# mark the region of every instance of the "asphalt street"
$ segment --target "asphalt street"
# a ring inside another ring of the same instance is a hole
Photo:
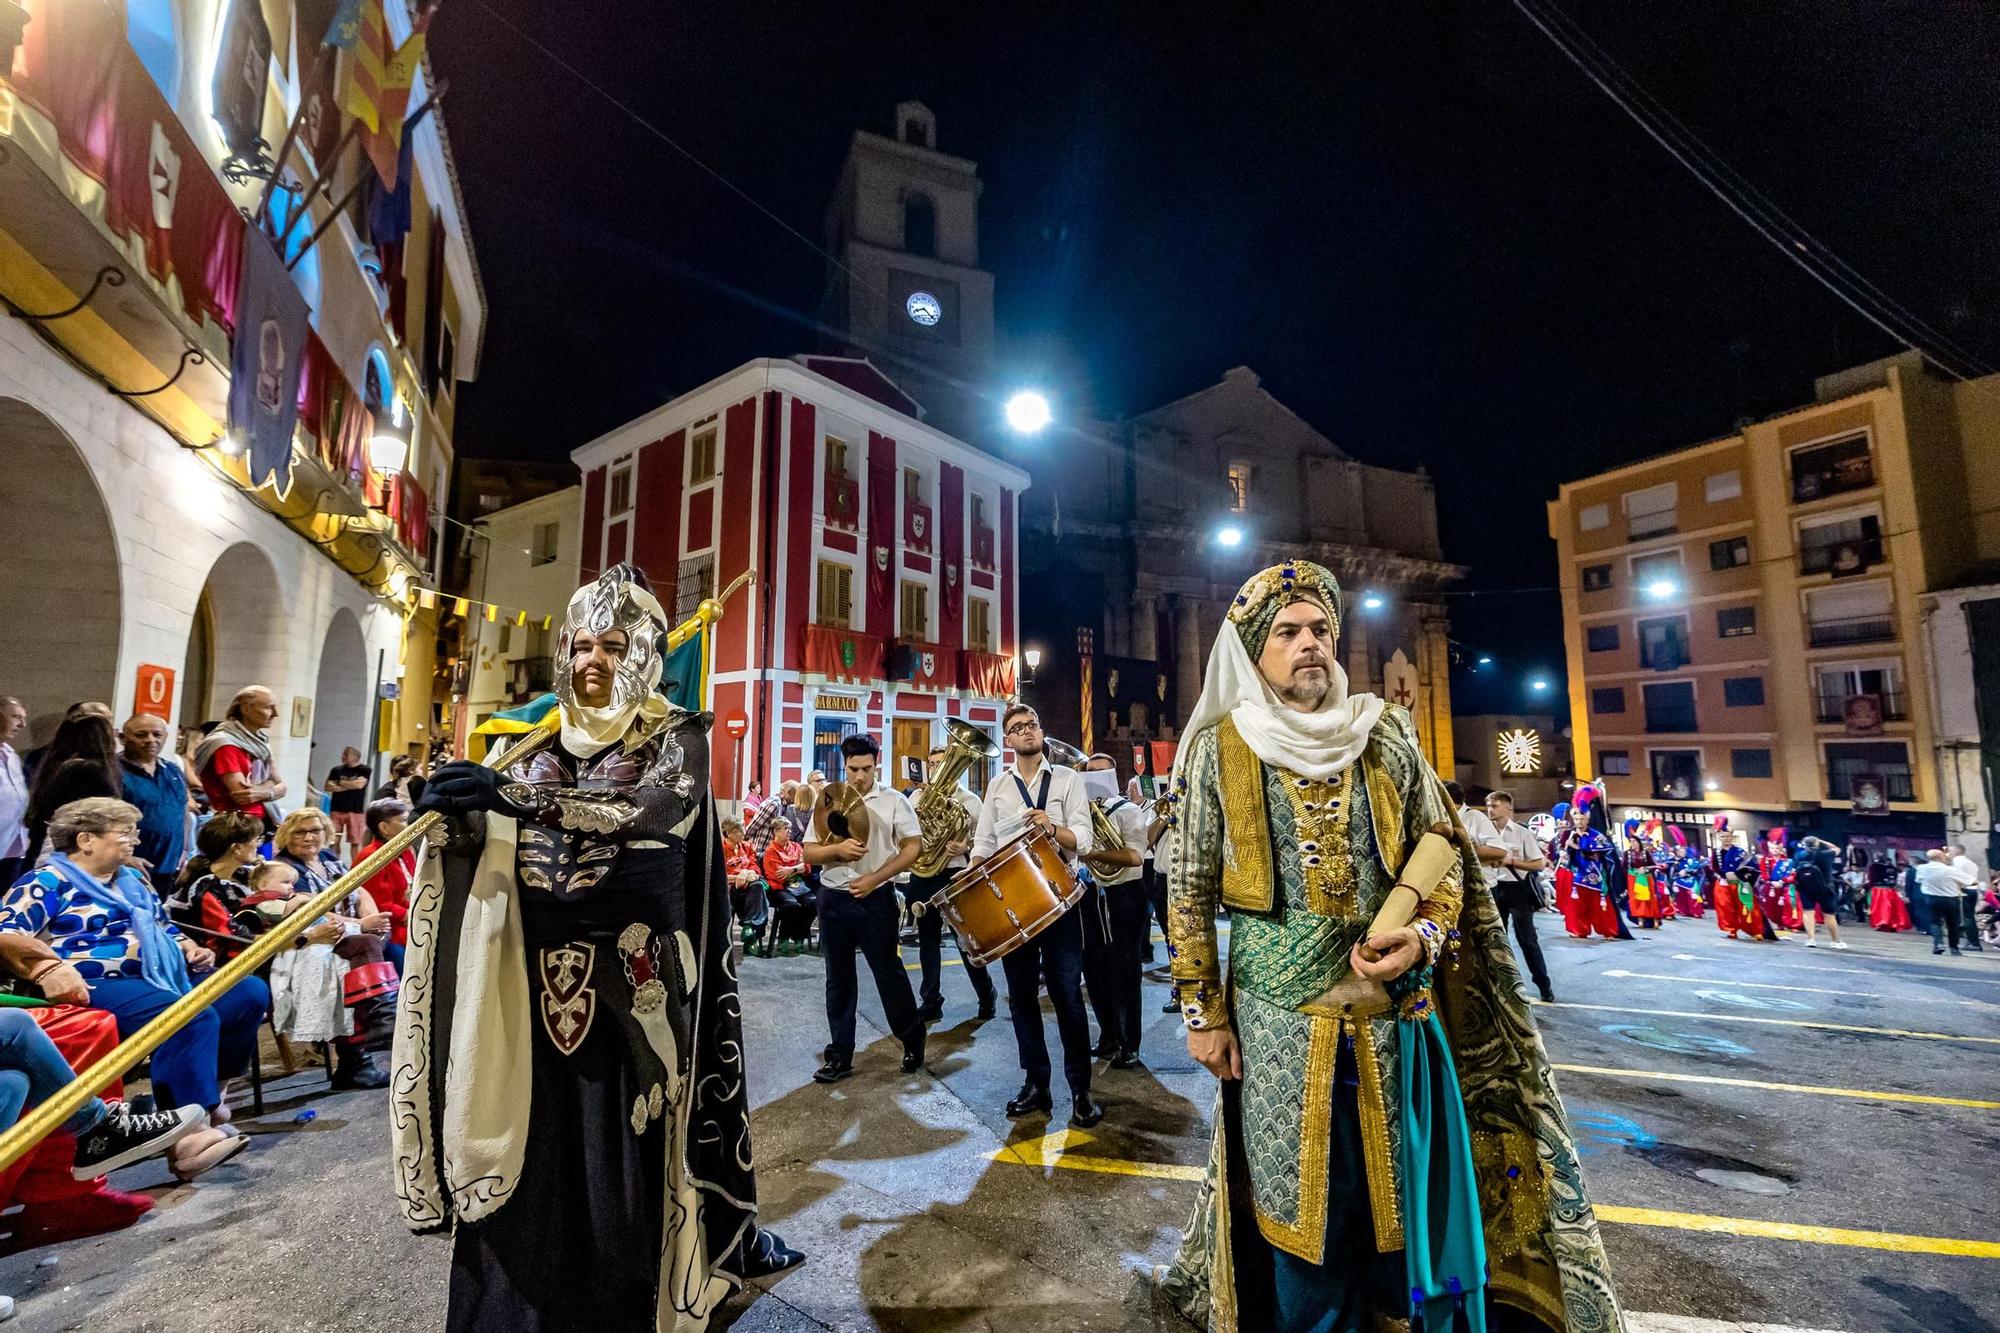
[[[1546,941],[1559,1002],[1535,1007],[1570,1112],[1622,1299],[1636,1333],[1718,1333],[1756,1327],[1868,1333],[1975,1333],[2000,1327],[2000,952],[1934,960],[1918,938],[1851,931],[1848,951],[1725,941],[1709,921],[1680,921],[1631,941]],[[1172,1255],[1204,1153],[1215,1083],[1186,1056],[1178,1018],[1158,1011],[1166,988],[1149,981],[1143,1070],[1097,1072],[1107,1119],[1087,1134],[1065,1133],[1060,1090],[1054,1121],[1009,1122],[1001,1109],[1019,1082],[1007,1015],[981,1024],[961,968],[945,968],[946,1020],[934,1029],[927,1073],[902,1076],[864,970],[864,1039],[856,1077],[828,1089],[809,1080],[825,1037],[819,960],[807,957],[742,962],[760,1188],[765,1218],[812,1260],[730,1304],[720,1324],[744,1333],[814,1330],[1181,1330],[1152,1294],[1149,1272]],[[273,1085],[252,1149],[194,1186],[175,1185],[157,1163],[128,1168],[115,1183],[156,1194],[157,1210],[124,1233],[0,1260],[0,1289],[19,1299],[15,1328],[116,1330],[429,1329],[441,1322],[446,1243],[407,1236],[390,1213],[383,1093],[328,1094],[322,1075],[303,1073]]]

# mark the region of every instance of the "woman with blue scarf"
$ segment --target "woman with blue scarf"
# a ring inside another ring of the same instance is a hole
[[[127,1038],[192,988],[191,974],[212,969],[215,956],[180,933],[145,876],[125,864],[137,842],[138,809],[119,799],[91,798],[63,805],[50,816],[49,837],[54,853],[45,864],[16,883],[0,902],[0,929],[44,938],[89,990],[92,1005],[115,1015],[121,1038]],[[218,1125],[229,1120],[219,1081],[244,1072],[270,1001],[267,985],[255,976],[238,984],[168,1040],[152,1056],[154,1092],[160,1107],[201,1106]]]

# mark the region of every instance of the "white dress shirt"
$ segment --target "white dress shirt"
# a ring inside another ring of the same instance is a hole
[[[1949,865],[1954,875],[1958,878],[1964,890],[1971,891],[1981,887],[1984,879],[1976,863],[1967,856],[1961,854],[1953,857]]]
[[[26,850],[25,815],[28,803],[28,792],[20,758],[11,744],[0,742],[0,858],[20,857]]]
[[[973,861],[983,860],[1024,831],[1026,812],[1037,807],[1045,811],[1053,824],[1068,828],[1076,838],[1078,856],[1095,847],[1087,799],[1081,775],[1071,768],[1050,765],[1044,760],[1032,780],[1021,779],[1017,769],[1007,769],[990,785],[971,853]],[[1036,801],[1025,800],[1022,794],[1023,781]]]
[[[870,815],[867,851],[858,861],[847,863],[828,862],[820,866],[821,884],[828,888],[843,888],[859,877],[874,872],[896,856],[904,839],[921,837],[921,827],[910,801],[899,792],[877,785],[862,800]],[[806,842],[820,842],[814,830],[809,830]],[[829,832],[828,842],[839,842]]]
[[[1142,852],[1141,864],[1128,867],[1119,867],[1097,879],[1101,886],[1108,887],[1135,882],[1144,875],[1144,851],[1151,818],[1142,807],[1122,797],[1114,803],[1107,803],[1106,814],[1124,841],[1125,848]]]
[[[1952,864],[1930,860],[1926,860],[1916,864],[1916,876],[1919,888],[1925,895],[1949,898],[1956,898],[1962,894],[1963,880]]]
[[[1546,854],[1539,841],[1529,829],[1518,821],[1512,820],[1503,828],[1488,821],[1495,832],[1490,844],[1503,847],[1517,861],[1544,860]],[[1509,880],[1518,879],[1532,884],[1536,872],[1515,868],[1510,869],[1500,863],[1483,866],[1489,889]]]

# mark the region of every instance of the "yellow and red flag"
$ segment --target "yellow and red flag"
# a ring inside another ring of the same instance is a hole
[[[362,123],[362,144],[385,188],[393,189],[397,182],[399,153],[410,94],[424,54],[427,28],[436,6],[424,5],[414,13],[411,36],[392,50],[383,0],[362,0],[357,18],[359,25],[343,66],[339,98],[342,109]]]

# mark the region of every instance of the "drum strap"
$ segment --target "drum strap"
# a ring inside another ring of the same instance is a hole
[[[1048,768],[1044,767],[1039,785],[1039,796],[1031,796],[1027,785],[1017,771],[1012,775],[1025,805],[1039,811],[1044,810],[1049,791],[1052,774]]]

